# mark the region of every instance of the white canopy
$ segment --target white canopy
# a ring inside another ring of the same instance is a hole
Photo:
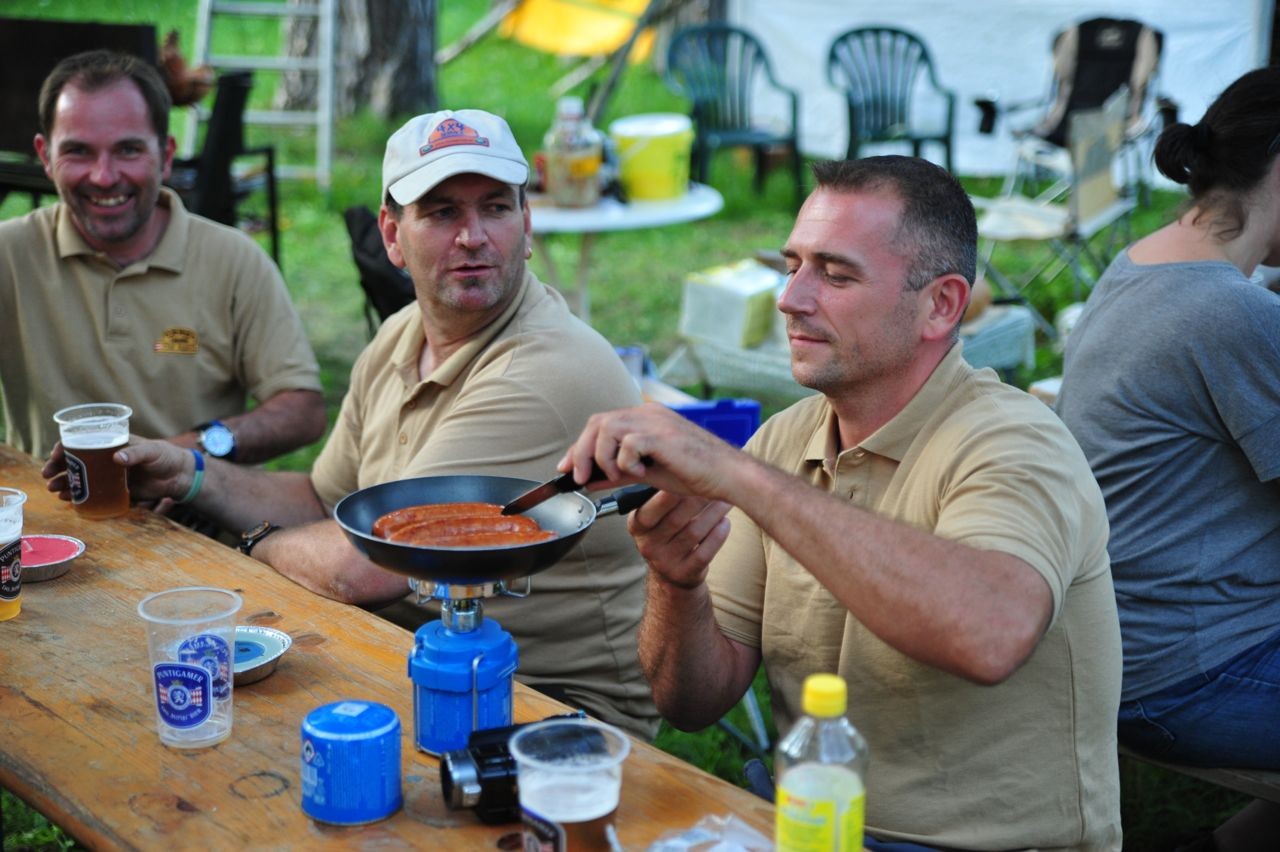
[[[1050,48],[1054,34],[1066,25],[1097,16],[1137,19],[1165,33],[1164,50],[1156,91],[1178,102],[1180,119],[1194,122],[1228,84],[1249,69],[1267,64],[1274,0],[950,0],[898,0],[876,4],[839,0],[728,0],[729,22],[750,29],[765,45],[780,81],[799,91],[801,100],[801,147],[808,156],[842,157],[847,145],[847,120],[843,97],[826,81],[825,64],[828,47],[837,34],[858,26],[887,25],[914,32],[929,46],[941,83],[958,93],[954,144],[957,171],[964,174],[1002,173],[1014,160],[1007,127],[1002,123],[990,137],[978,134],[979,113],[973,99],[997,94],[1004,102],[1030,100],[1047,94],[1051,77]],[[937,149],[927,146],[925,156],[941,162]],[[874,149],[884,153],[903,152],[903,146]],[[1027,124],[1034,115],[1033,111],[1022,117]]]

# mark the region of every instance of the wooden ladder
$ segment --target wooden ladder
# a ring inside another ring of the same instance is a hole
[[[208,64],[217,70],[238,69],[277,71],[297,71],[317,75],[317,104],[315,110],[246,110],[245,125],[276,126],[313,126],[315,130],[315,158],[313,164],[285,163],[279,167],[279,176],[313,178],[321,188],[327,190],[330,185],[333,144],[334,59],[336,9],[334,0],[302,0],[298,2],[240,2],[236,0],[200,0],[193,57],[195,65]],[[305,57],[265,55],[232,55],[212,54],[211,47],[213,26],[216,19],[234,17],[311,18],[317,20],[317,31],[311,54]],[[208,118],[208,110],[191,110],[188,115],[184,145],[193,150],[199,122]]]

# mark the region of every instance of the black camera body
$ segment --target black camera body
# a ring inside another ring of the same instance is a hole
[[[440,772],[443,796],[448,807],[455,809],[472,808],[483,823],[492,824],[518,822],[522,818],[518,795],[516,762],[509,749],[510,738],[526,724],[519,724],[506,727],[473,731],[465,748],[443,753],[440,760]],[[585,718],[585,713],[577,712],[547,718]]]

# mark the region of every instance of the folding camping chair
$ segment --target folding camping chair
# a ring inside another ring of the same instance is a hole
[[[1099,110],[1075,110],[1070,119],[1067,142],[1070,159],[1066,203],[1045,194],[1036,197],[1014,194],[992,199],[973,199],[979,209],[980,265],[1001,300],[1028,303],[1024,292],[1033,284],[1047,284],[1068,268],[1074,275],[1074,298],[1080,302],[1083,289],[1091,287],[1118,248],[1129,241],[1129,216],[1136,204],[1130,195],[1122,193],[1114,181],[1113,168],[1125,137],[1128,93],[1122,86]],[[996,244],[1016,241],[1043,242],[1051,249],[1048,258],[1016,284],[990,261]],[[1051,340],[1058,335],[1051,322],[1033,311],[1038,325]],[[1090,243],[1096,236],[1106,233],[1102,248]]]
[[[346,208],[343,217],[351,242],[352,256],[357,268],[360,284],[365,296],[364,310],[369,338],[373,337],[379,324],[392,314],[415,299],[413,283],[407,272],[395,266],[388,258],[379,228],[377,216],[365,206],[357,205]]]
[[[191,159],[175,159],[168,185],[176,191],[191,212],[234,227],[239,225],[241,204],[254,190],[263,189],[266,195],[266,219],[272,256],[278,266],[281,262],[274,146],[246,147],[244,132],[244,116],[253,82],[252,71],[230,71],[219,76],[215,98],[200,153]],[[262,166],[239,175],[234,167],[235,161],[244,156],[263,156]]]
[[[1160,129],[1176,116],[1176,106],[1169,98],[1154,96],[1163,44],[1163,33],[1134,19],[1092,18],[1068,27],[1056,34],[1052,42],[1053,76],[1048,98],[1002,104],[989,98],[976,101],[982,113],[980,132],[991,133],[1001,112],[1013,114],[1037,107],[1045,111],[1036,123],[1011,130],[1017,143],[1017,159],[1006,180],[1003,192],[1009,196],[1022,190],[1025,182],[1050,183],[1048,194],[1065,193],[1069,184],[1070,158],[1067,148],[1067,132],[1074,113],[1099,108],[1122,86],[1128,87],[1122,151],[1122,166],[1126,191],[1139,194],[1145,205],[1149,192],[1150,153]]]

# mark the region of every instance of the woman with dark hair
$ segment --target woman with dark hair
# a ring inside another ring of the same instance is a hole
[[[1126,248],[1099,281],[1066,345],[1064,377],[1057,410],[1084,449],[1103,492],[1111,525],[1110,552],[1124,647],[1124,675],[1118,732],[1121,743],[1145,755],[1181,764],[1280,769],[1280,297],[1249,279],[1260,264],[1280,265],[1280,67],[1250,71],[1225,90],[1196,125],[1174,124],[1158,138],[1155,165],[1171,180],[1188,186],[1190,197],[1175,221]],[[1258,801],[1217,830],[1204,848],[1241,848],[1240,839],[1280,837],[1280,807]]]

